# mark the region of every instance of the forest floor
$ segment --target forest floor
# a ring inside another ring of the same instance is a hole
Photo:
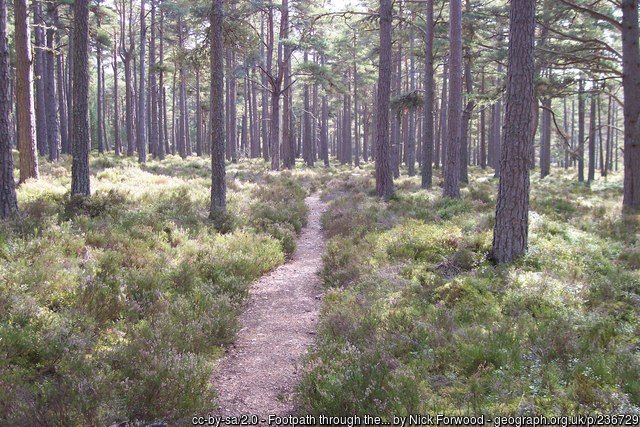
[[[322,287],[318,274],[321,268],[325,242],[319,220],[327,206],[315,195],[305,199],[309,209],[308,224],[302,231],[297,243],[297,248],[288,261],[256,282],[251,288],[246,308],[240,317],[241,327],[234,344],[230,346],[214,376],[213,382],[218,394],[218,414],[224,416],[247,414],[265,415],[269,414],[288,415],[294,412],[293,390],[300,376],[300,362],[314,338],[321,304]]]

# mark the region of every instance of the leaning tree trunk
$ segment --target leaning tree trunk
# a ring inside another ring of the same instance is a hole
[[[433,114],[434,94],[433,59],[434,25],[433,17],[434,13],[433,0],[428,0],[427,5],[426,27],[425,48],[425,72],[424,87],[425,91],[424,108],[424,135],[422,145],[422,163],[421,168],[422,188],[429,188],[432,186],[433,172],[432,168],[434,144],[434,118]]]
[[[444,167],[444,179],[443,196],[451,198],[460,198],[459,180],[462,107],[462,19],[461,0],[450,0],[450,29],[449,34],[450,46],[449,69],[449,90],[448,133],[446,163]]]
[[[496,223],[494,229],[492,256],[497,263],[509,262],[522,255],[526,251],[528,239],[529,182],[530,146],[532,142],[531,124],[532,118],[531,112],[534,96],[534,45],[535,23],[535,0],[511,0],[506,97],[506,112],[503,144],[501,148],[499,189],[496,210]]]
[[[72,92],[73,100],[72,104],[73,142],[72,153],[73,157],[72,168],[72,186],[71,191],[72,195],[90,196],[89,161],[90,142],[89,119],[89,81],[88,62],[89,40],[89,6],[90,0],[76,0],[74,4],[74,20],[73,81]]]
[[[394,195],[393,179],[390,155],[389,126],[390,93],[391,85],[392,20],[392,0],[380,0],[380,39],[377,113],[376,172],[376,189],[378,197],[388,200]]]
[[[14,0],[14,7],[16,66],[16,84],[18,144],[20,155],[20,184],[30,178],[38,178],[38,161],[36,153],[34,97],[33,87],[33,65],[30,42],[30,29],[28,21],[27,0]]]
[[[11,147],[11,131],[10,118],[12,107],[12,103],[10,87],[10,57],[7,38],[8,30],[7,9],[6,0],[0,0],[0,219],[4,220],[18,215],[18,209],[13,172],[13,161]]]

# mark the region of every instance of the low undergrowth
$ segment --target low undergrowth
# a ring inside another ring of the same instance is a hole
[[[487,260],[491,244],[497,181],[487,172],[473,169],[471,184],[462,189],[462,200],[442,199],[440,189],[420,190],[418,178],[400,178],[397,195],[387,204],[373,198],[374,182],[370,173],[338,175],[328,183],[326,197],[333,200],[322,221],[329,239],[322,277],[327,288],[316,346],[307,358],[298,393],[302,413],[334,415],[375,414],[388,417],[416,413],[477,414],[559,414],[640,412],[640,270],[638,217],[620,215],[621,185],[618,176],[608,182],[597,181],[589,187],[572,183],[573,176],[558,170],[543,182],[533,177],[530,220],[530,242],[527,256],[509,265],[496,267]]]
[[[206,160],[181,161],[170,156],[165,162],[152,161],[142,168],[130,160],[110,156],[91,158],[93,195],[88,201],[69,198],[70,164],[67,158],[57,164],[42,162],[40,181],[23,184],[17,192],[24,218],[0,226],[0,413],[6,425],[109,425],[116,422],[144,423],[159,420],[170,422],[210,410],[215,404],[210,374],[223,345],[232,342],[237,326],[237,315],[252,281],[281,263],[295,247],[295,235],[306,222],[305,190],[288,174],[270,175],[260,163],[251,161],[232,166],[228,175],[229,225],[227,234],[217,234],[209,217],[210,169]]]

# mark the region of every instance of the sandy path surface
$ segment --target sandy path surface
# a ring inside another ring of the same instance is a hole
[[[241,326],[235,344],[228,349],[213,378],[213,383],[218,393],[218,407],[213,414],[224,416],[247,414],[257,415],[262,417],[271,414],[286,415],[295,411],[292,395],[293,389],[299,379],[301,358],[314,341],[322,294],[321,282],[318,276],[321,266],[321,257],[324,251],[325,241],[320,225],[320,217],[326,205],[315,195],[307,198],[306,202],[310,209],[308,223],[299,236],[296,249],[290,260],[262,278],[252,285],[247,305],[240,318]]]

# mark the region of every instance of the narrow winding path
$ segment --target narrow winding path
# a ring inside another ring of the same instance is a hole
[[[299,378],[301,358],[314,340],[322,293],[319,272],[325,243],[320,224],[320,217],[325,208],[324,203],[315,195],[305,199],[309,209],[308,224],[302,231],[297,243],[297,247],[290,260],[252,285],[247,306],[240,318],[241,326],[236,342],[226,353],[214,376],[214,385],[218,393],[219,406],[214,413],[223,416],[250,414],[262,416],[271,414],[284,415],[292,413],[294,409],[292,398],[293,389]]]

